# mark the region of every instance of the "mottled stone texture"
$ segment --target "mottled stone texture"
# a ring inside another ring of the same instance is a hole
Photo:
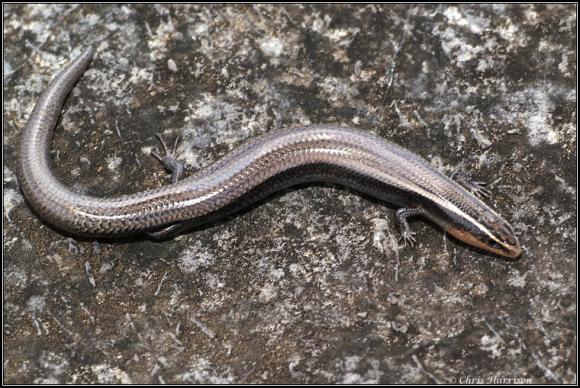
[[[4,5],[4,381],[10,383],[262,383],[376,383],[494,382],[572,383],[576,381],[576,63],[576,5],[545,6],[289,5],[150,6],[146,5],[19,5]],[[52,156],[56,175],[78,191],[106,197],[164,185],[169,179],[149,153],[159,131],[169,140],[181,135],[180,153],[190,172],[209,164],[243,141],[270,130],[306,123],[350,124],[407,146],[446,173],[458,168],[490,183],[491,205],[512,222],[526,250],[520,260],[511,263],[464,246],[420,219],[412,224],[420,243],[414,248],[399,246],[391,208],[336,187],[310,186],[287,193],[230,219],[161,243],[144,239],[97,241],[66,236],[40,221],[24,202],[14,174],[17,138],[38,96],[53,74],[89,43],[97,47],[96,57],[68,100],[54,138]]]

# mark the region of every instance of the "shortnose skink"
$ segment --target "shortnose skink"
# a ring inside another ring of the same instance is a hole
[[[400,207],[396,214],[396,220],[406,243],[415,241],[406,219],[419,214],[434,222],[451,235],[468,244],[508,258],[517,258],[523,251],[509,224],[469,190],[436,170],[426,161],[408,150],[375,135],[351,128],[326,125],[314,125],[269,133],[245,143],[208,167],[180,180],[181,166],[169,151],[166,157],[158,157],[166,167],[174,172],[173,183],[159,188],[111,198],[101,198],[75,193],[58,181],[49,168],[49,149],[50,141],[65,99],[87,67],[95,51],[89,47],[61,71],[41,95],[22,133],[18,149],[17,177],[24,196],[41,217],[58,228],[75,235],[101,237],[145,233],[156,238],[175,234],[189,225],[221,217],[282,188],[305,182],[330,182],[344,185]]]

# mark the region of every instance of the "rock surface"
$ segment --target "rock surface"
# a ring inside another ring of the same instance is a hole
[[[11,5],[4,5],[4,379],[6,383],[468,383],[487,382],[576,383],[576,222],[576,5],[449,5],[433,6],[411,5],[214,5]],[[17,186],[15,165],[17,138],[38,97],[53,75],[88,44],[96,46],[97,55],[67,102],[55,134],[51,155],[57,176],[77,191],[102,196],[125,194],[165,184],[168,178],[150,154],[159,131],[168,139],[183,137],[179,150],[190,171],[206,166],[245,140],[273,129],[309,123],[351,124],[407,146],[447,174],[458,168],[492,184],[490,205],[512,222],[526,252],[514,263],[467,248],[421,220],[411,223],[420,242],[415,248],[400,248],[391,208],[333,187],[313,186],[287,193],[232,219],[160,243],[142,239],[111,241],[72,238],[51,228],[30,211]]]

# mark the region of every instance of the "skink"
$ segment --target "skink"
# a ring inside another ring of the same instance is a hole
[[[41,217],[58,228],[75,235],[99,237],[146,233],[157,237],[176,232],[191,224],[220,217],[285,187],[305,182],[322,181],[344,185],[400,207],[395,216],[405,242],[415,241],[407,222],[408,217],[420,215],[434,222],[451,235],[468,244],[507,258],[517,258],[523,251],[509,224],[476,196],[456,182],[436,170],[426,161],[408,150],[375,135],[351,128],[326,125],[314,125],[270,133],[241,145],[208,167],[190,176],[159,188],[111,198],[101,198],[75,193],[58,181],[49,167],[49,144],[65,99],[87,67],[94,53],[93,48],[88,48],[61,71],[52,81],[40,97],[22,133],[18,149],[17,178],[25,198]],[[169,168],[175,160],[168,156],[162,159]]]

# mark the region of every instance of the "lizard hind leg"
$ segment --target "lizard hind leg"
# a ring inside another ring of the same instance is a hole
[[[172,183],[176,183],[182,176],[184,170],[184,166],[182,162],[176,158],[176,152],[179,141],[179,135],[176,139],[174,145],[173,150],[170,152],[161,135],[157,134],[156,136],[159,140],[165,152],[164,156],[159,155],[156,151],[151,151],[151,155],[160,162],[167,171],[171,173],[171,179]],[[146,232],[147,236],[154,240],[162,240],[176,235],[185,228],[184,225],[187,221],[180,222],[163,227],[158,230]]]
[[[184,168],[183,162],[179,161],[176,157],[176,152],[178,143],[180,139],[179,136],[176,138],[173,149],[170,153],[161,135],[157,134],[156,136],[159,140],[164,148],[165,154],[162,158],[157,152],[151,150],[151,155],[157,159],[164,167],[168,171],[171,173],[171,177],[172,183],[176,183],[180,179],[183,172]]]
[[[406,248],[407,243],[413,247],[416,241],[415,233],[410,230],[410,227],[407,221],[407,218],[419,215],[424,215],[425,211],[422,207],[418,206],[414,206],[410,207],[399,208],[396,212],[396,222],[397,226],[401,233],[400,239],[403,240],[403,244]]]

